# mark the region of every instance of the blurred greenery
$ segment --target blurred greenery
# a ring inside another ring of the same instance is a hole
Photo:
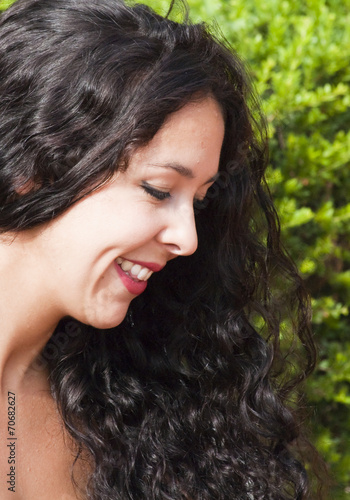
[[[13,0],[0,0],[0,10],[4,10],[10,6],[13,2]]]
[[[250,67],[268,119],[271,155],[268,177],[281,218],[285,243],[305,278],[313,298],[313,319],[315,336],[320,347],[320,361],[316,372],[309,382],[307,391],[314,409],[311,420],[311,430],[314,442],[329,464],[335,482],[330,499],[335,500],[350,500],[350,319],[349,315],[350,293],[350,130],[350,0],[188,0],[192,20],[216,21],[222,32]],[[163,13],[167,11],[169,0],[145,0],[149,5]],[[6,8],[11,1],[0,0],[0,9]]]

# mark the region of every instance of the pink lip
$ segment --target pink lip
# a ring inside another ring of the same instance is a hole
[[[122,282],[126,288],[130,293],[134,295],[138,295],[145,291],[145,290],[147,286],[147,281],[134,281],[131,277],[127,275],[117,263],[115,260],[114,263],[117,272]]]

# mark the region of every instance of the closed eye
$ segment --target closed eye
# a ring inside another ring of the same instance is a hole
[[[162,191],[153,187],[147,183],[143,181],[142,186],[142,187],[146,193],[153,197],[153,198],[157,200],[162,201],[171,197],[171,194],[167,191]]]
[[[172,197],[171,196],[170,192],[157,189],[147,183],[147,182],[143,181],[141,185],[145,192],[157,200],[162,201],[163,201]],[[206,202],[206,198],[204,197],[203,199],[195,198],[193,202],[194,208],[203,208],[203,203],[205,206]]]

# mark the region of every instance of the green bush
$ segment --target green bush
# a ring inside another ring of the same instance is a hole
[[[350,134],[348,125],[350,121],[350,0],[200,0],[189,0],[192,20],[216,21],[225,36],[249,64],[268,119],[271,151],[271,160],[268,173],[269,180],[281,217],[285,244],[296,261],[305,278],[313,298],[313,319],[315,335],[320,348],[320,361],[317,370],[307,386],[308,395],[314,409],[311,421],[314,442],[329,464],[335,483],[331,496],[332,500],[350,500],[350,322],[349,315],[350,293]],[[168,0],[151,0],[143,2],[165,13],[169,4]],[[9,6],[10,0],[0,0],[0,9]]]
[[[350,116],[350,0],[308,0],[302,1],[286,0],[189,0],[192,20],[216,21],[225,36],[250,67],[268,119],[271,153],[268,178],[281,218],[284,242],[305,278],[313,299],[313,321],[315,336],[320,349],[320,362],[307,387],[308,396],[314,410],[311,416],[311,433],[316,446],[329,464],[334,483],[331,494],[332,500],[350,499],[350,251],[350,134],[349,130]],[[165,12],[168,2],[151,0],[148,4]]]
[[[4,10],[10,6],[13,2],[15,0],[0,0],[0,11],[3,10]]]

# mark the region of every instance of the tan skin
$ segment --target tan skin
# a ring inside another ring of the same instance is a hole
[[[124,318],[131,300],[135,297],[124,285],[116,270],[115,263],[117,258],[156,263],[163,266],[173,258],[192,254],[198,245],[193,210],[193,201],[204,197],[217,173],[224,132],[222,113],[217,103],[209,97],[199,102],[189,104],[169,117],[164,126],[148,145],[135,153],[126,172],[116,174],[111,182],[71,207],[61,216],[42,227],[16,234],[2,235],[0,239],[0,312],[2,331],[0,344],[0,500],[71,500],[84,499],[83,492],[91,470],[88,460],[79,460],[74,467],[74,475],[79,488],[73,486],[70,476],[77,449],[64,428],[49,386],[47,369],[36,362],[61,317],[70,316],[99,328],[110,328],[119,324]],[[16,421],[15,425],[16,479],[15,492],[8,491],[7,476],[10,470],[8,459],[8,392],[15,393]],[[154,197],[154,190],[163,194]]]
[[[71,469],[75,454],[73,442],[64,431],[55,403],[50,393],[47,381],[34,372],[27,375],[27,384],[20,390],[16,392],[16,438],[16,483],[15,494],[2,486],[1,498],[5,500],[9,499],[34,500],[46,500],[50,498],[63,500],[84,499],[73,485],[71,479]],[[81,487],[85,485],[89,469],[81,460],[74,469],[74,474]],[[8,453],[2,453],[0,471],[3,479],[9,471],[9,466],[7,462]],[[6,412],[2,410],[0,424],[4,430],[7,425]]]

